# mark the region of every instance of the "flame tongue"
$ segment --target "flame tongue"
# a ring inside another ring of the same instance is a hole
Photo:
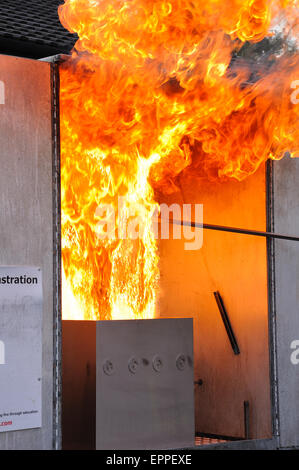
[[[58,10],[63,26],[80,35],[72,59],[61,68],[62,202],[63,261],[68,292],[64,290],[64,317],[101,318],[149,318],[154,316],[159,275],[157,245],[151,225],[152,215],[157,206],[154,191],[169,192],[176,190],[176,177],[184,171],[198,177],[243,179],[254,172],[267,158],[281,158],[287,150],[293,157],[298,154],[298,107],[291,100],[292,86],[299,78],[298,39],[298,2],[293,0],[204,0],[191,1],[187,0],[67,0]],[[103,216],[97,209],[108,205],[114,208],[117,222],[119,218],[119,197],[126,213],[138,218],[143,229],[140,238],[117,237],[120,227],[104,239],[97,235],[98,223]],[[272,36],[269,44],[280,45],[266,54],[264,38],[269,34],[270,25],[285,41]],[[250,61],[250,50],[258,51]],[[72,305],[72,312],[68,312],[68,305]]]

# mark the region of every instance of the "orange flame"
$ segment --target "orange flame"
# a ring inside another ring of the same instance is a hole
[[[150,318],[155,315],[159,276],[157,244],[150,223],[153,212],[157,206],[155,193],[176,190],[176,177],[183,172],[190,172],[196,177],[223,178],[232,177],[241,180],[253,173],[269,158],[280,159],[286,152],[298,157],[299,132],[298,127],[299,106],[291,98],[294,86],[299,79],[298,36],[298,1],[292,0],[109,0],[67,0],[59,9],[60,21],[70,31],[79,35],[71,60],[61,67],[62,206],[63,261],[65,277],[63,317],[100,319],[119,318]],[[135,239],[119,239],[114,235],[104,240],[96,236],[99,219],[97,208],[107,204],[112,205],[118,214],[118,196],[123,197],[125,209],[141,218],[144,229],[142,237]]]

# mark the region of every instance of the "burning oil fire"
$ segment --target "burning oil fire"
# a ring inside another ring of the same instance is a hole
[[[69,31],[77,33],[79,37],[70,60],[61,67],[62,218],[64,280],[63,295],[63,318],[91,319],[154,318],[159,276],[157,243],[153,235],[150,222],[157,205],[157,193],[176,191],[176,177],[183,172],[191,172],[196,177],[243,179],[252,174],[269,158],[279,159],[288,151],[292,157],[298,156],[299,129],[298,122],[299,108],[290,97],[299,79],[298,38],[299,34],[298,2],[290,0],[67,0],[59,9],[60,21]],[[105,239],[97,236],[97,228],[102,216],[97,209],[106,204],[112,204],[117,214],[120,195],[127,211],[140,217],[144,228],[142,237],[134,239],[117,238],[117,231]]]

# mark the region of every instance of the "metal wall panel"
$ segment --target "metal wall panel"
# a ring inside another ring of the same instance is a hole
[[[41,267],[43,278],[43,332],[42,371],[42,428],[0,434],[0,449],[51,449],[53,445],[53,245],[52,132],[51,73],[51,64],[5,56],[0,56],[0,80],[5,86],[5,104],[0,104],[0,224],[1,228],[0,249],[0,265],[14,265],[21,266],[28,265]]]
[[[193,320],[185,318],[170,319],[103,321],[97,322],[96,429],[96,449],[172,449],[194,446],[195,436],[194,422],[193,325]]]
[[[274,244],[274,280],[274,308],[276,327],[276,341],[274,345],[275,349],[277,370],[278,410],[278,419],[280,439],[280,446],[285,447],[299,446],[299,366],[298,362],[299,354],[299,242],[276,240]],[[286,157],[280,161],[273,163],[273,191],[272,195],[273,201],[274,228],[276,232],[299,236],[299,160]],[[293,353],[293,362],[291,359]]]

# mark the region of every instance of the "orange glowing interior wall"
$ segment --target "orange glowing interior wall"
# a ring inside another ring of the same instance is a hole
[[[162,317],[194,317],[194,340],[195,380],[202,379],[203,385],[195,387],[196,413],[196,430],[200,432],[245,438],[243,402],[249,401],[250,415],[249,420],[250,438],[262,438],[271,437],[271,419],[268,326],[267,256],[266,240],[258,237],[204,230],[203,247],[197,251],[184,251],[184,240],[160,241],[161,296],[159,302],[159,308]],[[212,183],[206,180],[200,184],[187,177],[181,180],[180,190],[177,194],[166,199],[167,203],[176,202],[181,204],[195,201],[204,204],[204,221],[209,223],[261,230],[266,230],[266,198],[265,168],[263,164],[258,171],[241,184],[235,181],[223,183]],[[222,297],[240,348],[240,355],[234,355],[213,295],[213,291],[219,291]]]

